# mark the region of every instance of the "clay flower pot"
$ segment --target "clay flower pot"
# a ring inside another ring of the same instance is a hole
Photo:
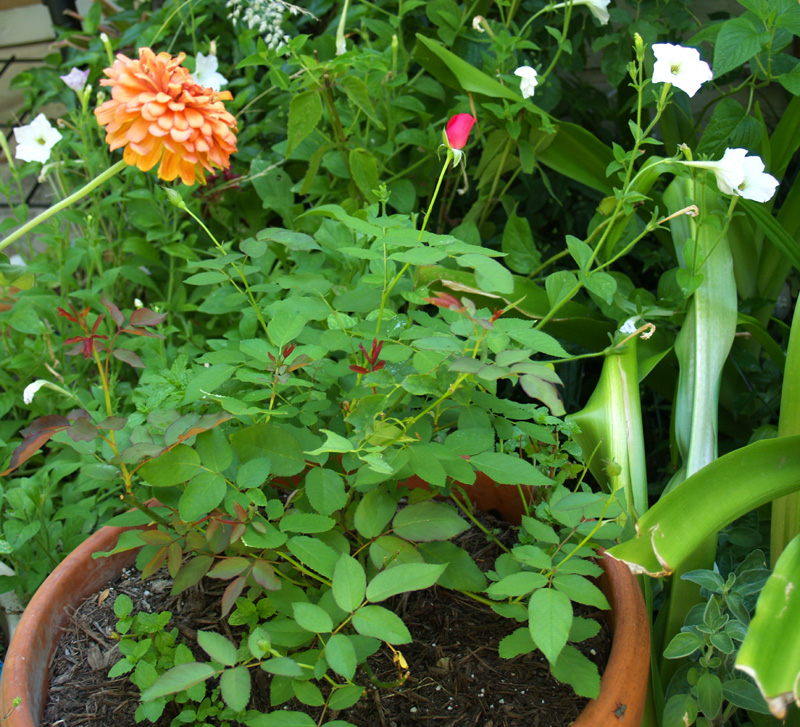
[[[127,528],[104,527],[79,546],[58,566],[37,591],[23,614],[7,653],[0,683],[0,719],[5,727],[38,727],[45,709],[49,684],[50,662],[70,610],[76,609],[83,599],[99,591],[135,561],[137,551],[127,551],[108,557],[92,558],[93,553],[113,549],[121,532]],[[644,708],[650,657],[649,619],[638,583],[622,562],[604,556],[600,562],[604,570],[600,583],[612,607],[610,623],[613,633],[613,641],[608,663],[602,678],[600,696],[590,702],[576,721],[573,727],[618,727],[622,724],[638,727]],[[21,699],[19,705],[14,707],[15,698]]]

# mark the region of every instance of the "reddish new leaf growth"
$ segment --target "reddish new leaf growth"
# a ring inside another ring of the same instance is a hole
[[[12,472],[33,456],[49,439],[57,433],[70,427],[72,423],[65,417],[57,415],[47,415],[37,419],[26,429],[22,430],[23,442],[13,451],[8,469],[0,472],[0,476],[4,476]]]
[[[134,311],[131,315],[129,321],[130,325],[139,327],[148,326],[154,326],[159,324],[166,318],[166,314],[158,314],[147,308],[141,308]]]
[[[358,365],[350,365],[348,369],[360,374],[365,374],[378,371],[384,368],[386,361],[378,361],[383,344],[383,342],[378,342],[377,338],[374,337],[370,353],[367,352],[363,344],[359,344],[362,351],[370,368]]]
[[[462,302],[449,293],[440,293],[435,297],[423,299],[429,303],[437,306],[458,312],[464,312],[466,309]]]

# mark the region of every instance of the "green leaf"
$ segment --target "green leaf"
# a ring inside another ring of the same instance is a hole
[[[469,529],[469,523],[460,516],[455,509],[450,506],[429,500],[410,505],[400,510],[394,518],[393,529],[395,535],[413,541],[424,541],[447,540]]]
[[[567,645],[562,650],[556,662],[551,667],[552,674],[558,680],[572,686],[577,695],[589,698],[594,698],[598,696],[600,689],[600,676],[597,666],[573,646]]]
[[[231,443],[241,462],[245,462],[269,456],[272,474],[279,477],[288,477],[302,472],[305,468],[305,458],[302,448],[296,438],[278,425],[270,424],[257,424],[233,433],[230,438]]]
[[[257,713],[255,716],[246,718],[245,724],[249,727],[317,727],[315,720],[311,718],[308,714],[302,712],[286,710],[280,710],[267,713]]]
[[[522,571],[505,576],[499,581],[492,583],[487,590],[488,595],[494,598],[516,597],[525,595],[543,587],[547,584],[547,579],[543,574],[526,571]]]
[[[314,604],[303,602],[292,603],[293,613],[296,621],[300,627],[313,633],[329,633],[333,631],[333,622],[330,615],[322,608]]]
[[[323,109],[319,90],[309,90],[292,97],[289,108],[286,157],[289,157],[294,149],[314,130],[321,119]]]
[[[366,596],[369,601],[374,602],[382,601],[396,594],[427,588],[433,585],[445,569],[447,565],[439,564],[411,563],[409,564],[401,564],[377,574],[370,582],[366,591]]]
[[[677,694],[670,698],[665,706],[663,716],[662,727],[683,727],[694,724],[698,714],[697,704],[691,696],[686,694]]]
[[[245,709],[250,699],[251,687],[250,670],[244,666],[240,666],[233,669],[225,670],[220,679],[220,686],[222,698],[229,708],[237,712],[240,712]]]
[[[234,666],[236,662],[236,647],[225,637],[215,632],[197,631],[197,641],[200,647],[213,659],[227,666]]]
[[[340,556],[336,550],[316,538],[301,535],[290,538],[287,543],[288,550],[306,566],[314,570],[327,578],[331,578]]]
[[[703,648],[705,642],[699,636],[691,632],[682,632],[676,634],[664,650],[664,657],[668,659],[682,658],[690,655],[699,649]]]
[[[366,590],[366,574],[360,563],[354,558],[347,554],[342,554],[334,570],[331,589],[336,604],[345,612],[351,612],[358,608],[364,599]]]
[[[195,450],[184,444],[179,444],[154,459],[147,462],[140,467],[139,473],[146,482],[155,487],[169,487],[185,482],[198,473],[200,466],[200,458]]]
[[[606,598],[600,589],[585,578],[579,575],[559,575],[554,576],[552,583],[555,589],[565,594],[571,601],[597,607],[601,609],[609,609],[610,607]]]
[[[306,317],[300,314],[289,311],[284,308],[279,316],[274,316],[269,322],[267,328],[268,335],[272,344],[281,350],[288,344],[295,340],[303,331],[308,321]]]
[[[332,711],[347,709],[355,704],[361,697],[364,691],[363,687],[356,685],[343,685],[336,688],[332,691],[329,699],[328,706]],[[328,722],[322,727],[355,727],[350,723],[340,719],[334,721]]]
[[[354,520],[355,527],[360,535],[365,538],[373,538],[379,536],[395,514],[396,510],[397,499],[381,488],[366,493],[361,500],[356,509]]]
[[[356,451],[356,447],[346,438],[332,431],[325,429],[320,429],[326,436],[326,443],[317,448],[306,453],[310,455],[316,455],[327,452],[333,452],[342,453]]]
[[[332,670],[346,679],[351,680],[355,674],[357,663],[357,659],[355,650],[350,640],[346,635],[340,633],[332,635],[326,644],[324,653],[326,661]]]
[[[483,472],[496,482],[503,485],[549,485],[553,482],[528,462],[510,454],[489,452],[484,452],[471,457],[470,461],[479,471]]]
[[[347,496],[343,478],[338,473],[326,468],[313,468],[307,474],[305,480],[305,492],[311,505],[320,515],[328,516],[347,505]]]
[[[531,637],[529,630],[525,627],[521,627],[499,641],[498,652],[502,659],[511,659],[520,655],[529,653],[534,650],[536,646]]]
[[[766,702],[756,686],[744,679],[729,679],[724,682],[722,688],[724,699],[738,707],[763,714],[769,714],[769,709]]]
[[[410,643],[412,638],[406,626],[397,614],[380,606],[368,605],[362,607],[353,614],[352,622],[353,626],[361,635],[375,638],[396,645]]]
[[[764,31],[759,31],[747,16],[741,16],[725,21],[717,36],[714,48],[714,57],[712,65],[715,78],[719,77],[743,64],[759,53],[764,46],[770,39],[770,34]]]
[[[206,516],[216,508],[222,501],[227,490],[227,486],[224,477],[215,472],[202,471],[190,480],[181,496],[179,504],[179,511],[181,518],[184,522],[193,522]]]
[[[474,269],[476,282],[480,290],[484,292],[495,292],[509,295],[514,289],[514,284],[511,272],[497,261],[484,255],[470,253],[458,256],[456,260],[461,267],[469,267]]]
[[[216,671],[211,665],[194,662],[176,666],[166,671],[157,679],[155,683],[142,694],[141,698],[143,702],[151,701],[159,697],[183,691],[194,685],[202,682],[215,675]]]
[[[503,232],[501,249],[507,255],[505,261],[509,268],[515,272],[524,275],[528,275],[537,269],[541,263],[541,254],[535,245],[529,221],[524,217],[520,217],[513,211],[508,217]]]
[[[545,287],[549,303],[551,308],[561,305],[564,301],[570,300],[577,290],[578,286],[578,282],[576,276],[572,273],[568,271],[558,271],[547,276],[545,283]]]
[[[532,637],[537,646],[552,665],[556,662],[567,641],[573,617],[572,605],[569,599],[565,594],[550,588],[541,588],[533,593],[528,603],[529,623],[529,629]]]
[[[331,518],[313,513],[307,513],[296,511],[284,516],[279,523],[280,530],[283,532],[316,533],[326,532],[332,529],[336,523]]]
[[[301,677],[303,673],[302,667],[293,659],[289,657],[274,657],[261,663],[261,668],[269,673],[282,676],[291,677]]]
[[[695,687],[695,691],[700,711],[710,720],[714,720],[719,713],[722,705],[722,686],[719,677],[712,673],[708,672],[704,672],[699,678]]]
[[[581,271],[578,276],[579,280],[589,292],[594,294],[609,305],[613,302],[613,299],[617,289],[616,279],[607,273],[594,271],[592,273]]]
[[[443,541],[439,542],[420,543],[416,550],[424,556],[425,561],[431,563],[445,563],[447,567],[436,583],[441,587],[470,592],[477,592],[485,590],[487,586],[486,578],[481,570],[467,551],[451,542]]]
[[[378,116],[372,103],[365,83],[358,76],[352,75],[347,75],[339,81],[341,85],[351,102],[363,111],[376,127],[382,130],[385,128]]]
[[[369,204],[376,202],[377,198],[373,190],[377,190],[380,182],[378,171],[377,161],[374,156],[364,149],[352,149],[349,155],[350,167],[352,178],[356,186],[363,197]]]

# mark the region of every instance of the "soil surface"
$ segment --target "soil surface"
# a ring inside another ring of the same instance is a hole
[[[393,607],[407,624],[415,642],[399,647],[408,664],[409,674],[403,685],[392,689],[375,689],[362,671],[355,678],[368,686],[365,695],[354,707],[338,713],[327,711],[322,721],[341,719],[361,727],[558,727],[571,725],[587,701],[551,677],[546,661],[539,651],[510,660],[501,659],[497,652],[498,641],[521,625],[512,620],[501,618],[473,599],[436,587],[397,598]],[[218,630],[236,642],[243,638],[219,619],[219,599],[226,584],[207,580],[178,596],[170,596],[171,581],[162,571],[144,583],[137,571],[128,571],[117,581],[85,601],[71,617],[53,660],[49,701],[42,727],[134,727],[139,690],[124,677],[109,679],[106,673],[121,656],[111,635],[116,622],[112,602],[120,592],[132,597],[134,609],[152,612],[168,610],[175,614],[167,628],[177,627],[189,647],[203,660],[204,654],[196,645],[196,630]],[[273,709],[304,709],[319,720],[318,711],[293,702],[273,708],[269,703],[269,674],[255,669],[251,707],[267,712]],[[495,546],[487,543],[482,533],[470,531],[455,541],[487,568],[494,562]],[[378,681],[396,681],[399,673],[388,647],[382,648],[368,661]],[[603,670],[611,644],[605,624],[598,635],[578,647]],[[175,714],[168,707],[156,727],[168,727]],[[585,610],[583,616],[602,616]]]

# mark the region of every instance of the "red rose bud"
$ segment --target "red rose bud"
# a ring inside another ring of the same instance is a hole
[[[475,117],[469,114],[462,113],[454,115],[448,122],[446,129],[446,138],[448,146],[454,150],[459,150],[463,149],[467,142],[472,128],[476,121]]]

